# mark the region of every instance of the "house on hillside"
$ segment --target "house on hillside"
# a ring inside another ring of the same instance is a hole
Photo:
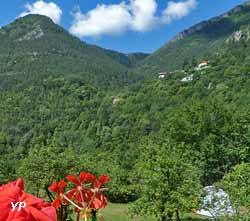
[[[236,41],[240,41],[243,35],[243,32],[242,31],[238,31],[234,33],[234,40]]]
[[[124,99],[122,98],[112,97],[112,101],[113,105],[122,104],[124,101]]]
[[[169,74],[166,72],[161,72],[159,74],[158,72],[158,77],[159,79],[163,79]]]
[[[193,81],[193,75],[194,74],[190,75],[186,77],[185,77],[179,81],[186,83],[184,82],[188,82]]]
[[[198,64],[198,68],[201,69],[207,67],[209,62],[207,61],[203,61]]]
[[[195,70],[199,71],[200,70],[205,69],[209,67],[209,61],[203,60],[205,61],[200,62],[195,69]]]

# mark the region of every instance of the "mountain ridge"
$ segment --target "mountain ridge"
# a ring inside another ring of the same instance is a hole
[[[0,46],[0,73],[7,73],[11,72],[20,73],[25,73],[30,72],[45,74],[43,73],[56,74],[75,75],[85,79],[86,82],[90,82],[97,85],[108,84],[115,86],[126,82],[126,73],[130,68],[134,67],[144,59],[148,54],[133,53],[129,55],[114,51],[105,49],[98,46],[89,44],[70,34],[67,30],[56,24],[48,17],[41,15],[28,15],[18,19],[6,26],[0,28],[0,40],[2,43]]]
[[[250,22],[250,3],[249,1],[235,7],[229,11],[206,21],[203,21],[181,32],[144,60],[135,71],[139,79],[149,76],[153,76],[160,72],[168,72],[184,68],[185,65],[197,65],[201,60],[206,59],[206,60],[221,47],[224,41],[233,33],[239,30],[243,26],[248,26]]]
[[[224,13],[218,16],[202,21],[190,27],[179,33],[173,38],[168,42],[174,42],[183,38],[187,36],[188,35],[200,30],[210,24],[214,22],[216,22],[220,20],[221,19],[226,18],[235,13],[241,12],[244,7],[250,7],[250,1],[248,1],[244,3],[235,7],[227,12]]]
[[[162,47],[152,54],[136,53],[126,54],[89,44],[72,35],[67,31],[53,22],[50,18],[40,15],[28,15],[18,19],[6,26],[0,29],[0,39],[3,43],[0,47],[0,72],[22,72],[25,67],[29,68],[31,65],[42,68],[37,70],[37,72],[72,74],[83,77],[88,82],[106,84],[121,85],[134,80],[134,78],[139,79],[161,72],[166,72],[181,69],[187,64],[193,63],[197,63],[202,59],[207,59],[222,45],[226,38],[236,31],[240,29],[241,26],[248,25],[250,21],[250,2],[249,1],[240,5],[221,15],[194,25],[180,33]],[[24,68],[19,65],[23,60]],[[61,62],[62,58],[66,62]]]

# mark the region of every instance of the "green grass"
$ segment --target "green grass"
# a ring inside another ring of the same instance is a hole
[[[140,217],[130,218],[128,214],[128,205],[126,204],[111,204],[110,202],[106,208],[100,211],[101,215],[102,213],[106,221],[157,221],[151,217]]]
[[[104,215],[105,221],[157,221],[155,218],[151,217],[140,217],[130,218],[128,215],[128,205],[126,204],[109,204],[106,208],[100,211],[100,214]],[[207,221],[204,218],[192,215],[188,215],[184,217],[183,220],[188,221]]]

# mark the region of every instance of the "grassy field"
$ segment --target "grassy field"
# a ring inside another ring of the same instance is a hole
[[[105,221],[155,221],[157,220],[152,217],[141,217],[129,218],[128,213],[128,206],[125,204],[109,204],[106,208],[99,212],[104,215]],[[183,218],[183,220],[188,221],[206,221],[200,217],[188,216]]]
[[[105,221],[157,221],[152,217],[143,217],[129,218],[128,213],[128,205],[126,204],[111,204],[109,203],[107,207],[101,211],[99,212],[104,215]]]

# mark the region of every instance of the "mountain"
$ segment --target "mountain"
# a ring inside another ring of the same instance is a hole
[[[241,28],[249,25],[250,21],[250,1],[236,7],[230,11],[219,16],[211,19],[207,21],[204,21],[180,33],[174,38],[150,56],[146,58],[136,70],[139,75],[154,75],[160,72],[164,72],[173,71],[177,69],[182,69],[185,65],[189,64],[196,65],[200,61],[204,59],[209,59],[216,51],[222,47],[224,41],[233,33],[237,31]]]
[[[87,44],[72,36],[66,31],[58,25],[54,24],[52,20],[47,17],[39,15],[28,15],[15,21],[7,26],[0,29],[0,74],[16,75],[21,73],[33,75],[50,74],[62,74],[68,76],[76,76],[81,78],[86,82],[90,82],[99,85],[111,85],[122,84],[125,80],[125,74],[128,68],[134,67],[140,61],[148,55],[142,54],[136,54],[128,55],[113,51],[104,49],[97,46]]]

